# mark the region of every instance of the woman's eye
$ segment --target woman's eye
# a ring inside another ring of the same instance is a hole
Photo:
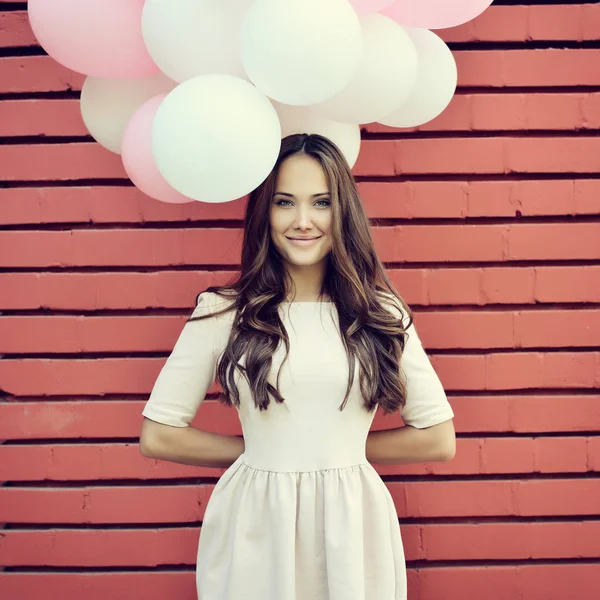
[[[282,206],[282,203],[288,202],[292,202],[291,201],[282,199],[282,200],[277,201],[276,204],[278,206]],[[318,200],[317,203],[322,202],[324,202],[326,207],[327,206],[330,205],[330,201],[328,200]]]

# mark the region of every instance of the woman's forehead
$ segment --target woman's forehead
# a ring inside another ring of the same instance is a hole
[[[328,182],[325,172],[319,162],[314,157],[304,154],[297,154],[289,157],[280,164],[276,179],[276,190],[296,195],[296,190],[300,193],[309,195],[327,191],[328,189]]]

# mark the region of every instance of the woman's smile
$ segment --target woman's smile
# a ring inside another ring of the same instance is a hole
[[[293,238],[289,237],[285,236],[292,244],[300,246],[306,246],[311,245],[317,242],[322,236],[318,236],[311,238]]]

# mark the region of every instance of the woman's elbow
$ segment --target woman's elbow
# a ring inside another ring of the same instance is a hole
[[[453,459],[456,453],[456,437],[452,419],[434,426],[431,429],[435,436],[435,460],[441,462],[447,462]]]
[[[455,437],[452,437],[452,439],[447,441],[440,453],[440,457],[438,460],[442,462],[446,462],[450,461],[455,457],[456,451],[456,446]]]
[[[147,458],[156,458],[155,453],[155,447],[149,439],[148,435],[141,434],[139,441],[139,450],[142,455]]]
[[[161,449],[164,445],[162,441],[165,431],[165,425],[156,422],[144,417],[144,419],[140,433],[139,444],[139,451],[144,457],[151,458],[161,458]]]

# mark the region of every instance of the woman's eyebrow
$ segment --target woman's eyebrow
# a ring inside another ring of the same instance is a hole
[[[293,198],[295,198],[294,194],[283,192],[275,192],[274,195],[281,195]],[[310,197],[314,198],[325,195],[329,196],[331,194],[328,192],[323,192],[315,194],[314,194]]]

